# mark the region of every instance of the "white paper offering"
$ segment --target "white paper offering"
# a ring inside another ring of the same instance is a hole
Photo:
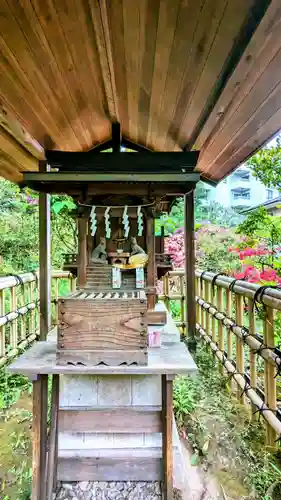
[[[121,270],[118,268],[112,268],[112,285],[113,289],[120,289],[121,287]]]
[[[144,268],[136,268],[136,287],[137,289],[141,289],[144,288]]]

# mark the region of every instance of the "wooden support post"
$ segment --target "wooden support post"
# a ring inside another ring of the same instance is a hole
[[[172,433],[173,426],[173,380],[166,375],[162,375],[162,427],[163,425],[162,434],[163,465],[164,473],[163,490],[164,500],[173,500],[173,431]]]
[[[78,275],[78,288],[83,288],[86,282],[87,260],[87,220],[84,218],[78,218],[78,246],[79,262]]]
[[[51,416],[49,438],[48,455],[47,478],[47,500],[52,500],[52,493],[56,491],[57,475],[57,452],[58,442],[57,444],[58,436],[58,420],[59,398],[59,375],[53,375],[52,386],[51,411]]]
[[[268,362],[269,361],[264,361],[264,371],[265,393],[265,402],[270,409],[276,414],[277,403],[276,384],[276,370],[275,366]],[[274,338],[274,310],[270,307],[265,307],[264,332],[264,343],[270,348],[274,348],[275,343]],[[271,449],[276,448],[276,433],[272,427],[268,424],[266,424],[266,445]]]
[[[31,500],[45,500],[46,496],[46,462],[47,440],[47,412],[48,390],[48,375],[39,375],[35,381],[33,381],[33,412],[32,435],[32,493]]]
[[[191,190],[189,193],[185,194],[184,214],[185,224],[185,280],[186,294],[185,292],[186,300],[186,320],[187,326],[188,342],[190,349],[194,349],[195,345],[196,319],[195,285],[195,250],[194,227],[194,190]]]
[[[121,130],[120,123],[116,122],[113,122],[112,125],[112,149],[113,153],[120,152],[121,152]]]
[[[40,269],[40,277],[39,275],[40,283],[40,340],[45,340],[50,329],[51,325],[51,243],[50,220],[50,195],[45,193],[39,193],[39,247]],[[47,166],[45,161],[39,161],[39,172],[46,172]]]
[[[165,230],[164,226],[161,226],[160,241],[160,253],[163,254],[164,254],[165,250]]]
[[[148,299],[148,309],[155,309],[156,298],[155,279],[155,246],[154,223],[154,219],[151,214],[147,214],[146,223],[146,239],[148,259],[147,272],[147,277]]]

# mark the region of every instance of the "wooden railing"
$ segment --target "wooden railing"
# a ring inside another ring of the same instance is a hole
[[[0,367],[4,366],[11,359],[28,347],[39,336],[39,312],[40,308],[39,297],[39,283],[38,279],[39,275],[36,271],[35,273],[28,273],[0,278]],[[59,295],[63,295],[69,291],[75,289],[75,279],[69,272],[63,271],[54,271],[52,274],[52,321],[55,325],[57,321],[56,306],[57,299]]]
[[[235,392],[239,400],[251,414],[251,419],[257,419],[260,413],[265,420],[266,430],[266,444],[271,448],[275,448],[281,435],[281,398],[281,390],[279,395],[281,367],[281,352],[276,342],[277,327],[277,312],[281,310],[281,290],[271,287],[262,287],[256,284],[239,281],[227,276],[210,272],[204,272],[196,270],[196,310],[197,322],[196,327],[197,337],[207,345],[217,360],[220,371],[230,378],[229,385]],[[168,273],[163,280],[163,293],[161,297],[169,310],[176,315],[177,322],[180,327],[185,328],[184,313],[185,304],[184,289],[184,271],[180,269]],[[281,335],[281,320],[280,322],[280,337]]]

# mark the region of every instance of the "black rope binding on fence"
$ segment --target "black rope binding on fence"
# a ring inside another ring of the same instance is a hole
[[[21,276],[14,274],[10,274],[8,275],[14,278],[15,278],[16,282],[16,285],[20,285],[23,286],[24,284],[24,282],[22,278],[21,277]]]
[[[212,293],[213,297],[215,293],[215,287],[216,281],[219,276],[227,276],[226,273],[219,272],[221,273],[218,273],[213,277],[211,283]]]
[[[202,284],[204,276],[208,271],[206,270],[202,272],[199,279],[200,279],[200,288],[202,288]]]

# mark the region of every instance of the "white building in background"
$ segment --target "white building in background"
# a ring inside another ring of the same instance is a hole
[[[219,183],[217,187],[212,187],[205,183],[206,191],[206,204],[210,202],[217,202],[227,207],[234,208],[241,211],[251,207],[271,200],[280,196],[279,190],[274,188],[270,189],[266,187],[258,180],[253,175],[250,168],[244,165],[235,170],[235,172]]]

